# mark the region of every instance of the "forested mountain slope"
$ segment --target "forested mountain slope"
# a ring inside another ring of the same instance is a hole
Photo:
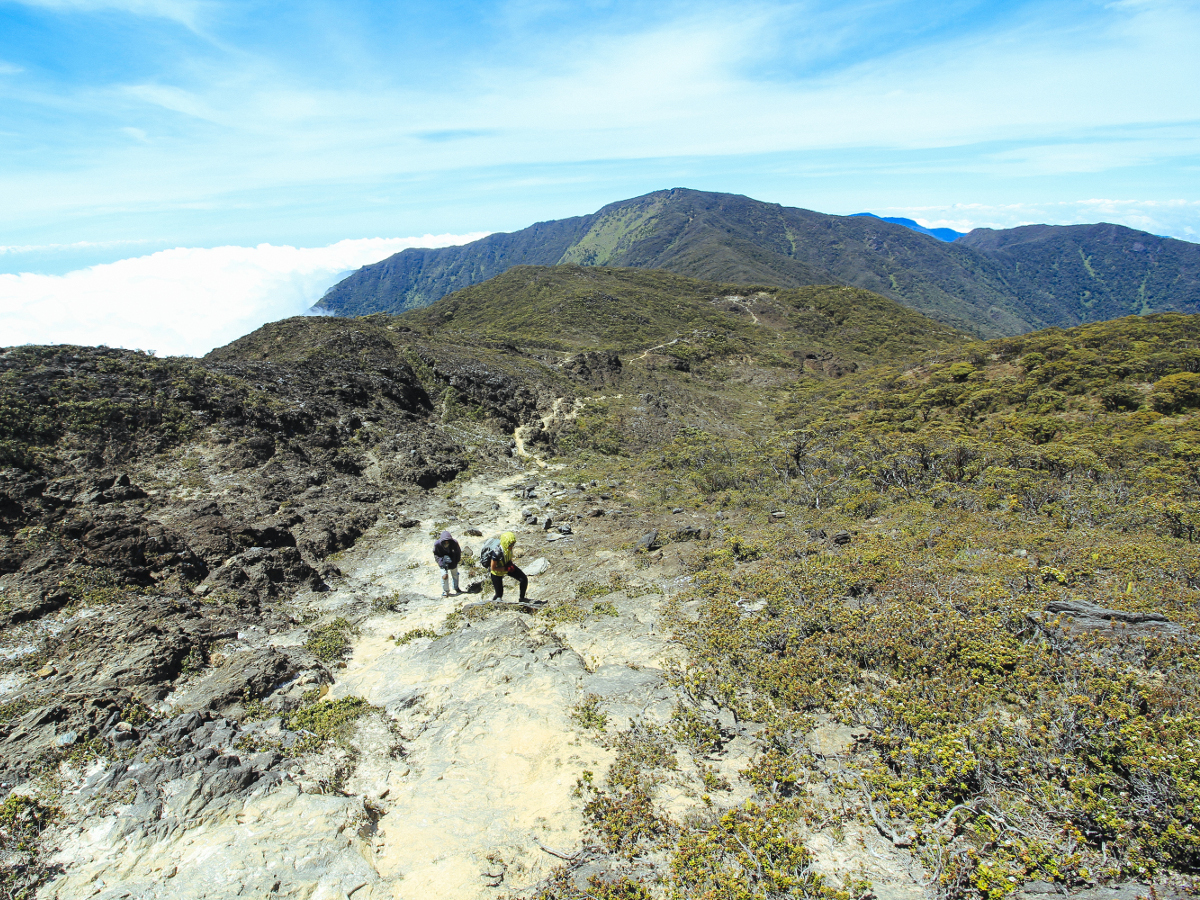
[[[674,188],[615,203],[591,215],[542,223],[511,234],[495,234],[469,245],[433,250],[408,250],[356,272],[332,288],[318,306],[339,315],[400,311],[428,305],[446,294],[487,280],[515,265],[566,264],[656,268],[711,281],[791,287],[818,284],[840,284],[872,290],[953,326],[986,337],[1020,333],[1051,325],[1067,326],[1148,310],[1196,311],[1200,302],[1200,246],[1110,226],[1078,226],[1053,230],[1067,239],[1031,241],[1023,233],[1010,241],[1004,231],[946,243],[870,216],[833,216],[730,195]]]

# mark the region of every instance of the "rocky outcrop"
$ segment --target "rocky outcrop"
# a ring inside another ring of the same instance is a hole
[[[621,360],[615,351],[588,351],[567,358],[561,364],[562,370],[572,378],[583,383],[596,387],[602,387],[619,381],[622,370]]]

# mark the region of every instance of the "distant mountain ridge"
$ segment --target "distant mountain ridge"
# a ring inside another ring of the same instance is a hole
[[[911,219],[902,217],[884,217],[868,212],[863,212],[852,215],[862,217],[871,217],[894,224],[898,224],[917,232],[928,235],[945,242],[952,242],[965,235],[966,233],[947,228],[928,228]]]
[[[1113,225],[1035,226],[999,231],[980,229],[949,243],[873,216],[834,216],[733,195],[676,188],[613,203],[589,215],[538,223],[514,233],[497,233],[466,245],[437,249],[410,249],[361,269],[331,288],[317,306],[338,316],[421,309],[448,294],[493,278],[516,265],[575,265],[666,269],[674,273],[713,282],[793,287],[836,283],[873,291],[954,327],[985,337],[1013,335],[1049,326],[1064,327],[1149,311],[1200,312],[1200,246]]]

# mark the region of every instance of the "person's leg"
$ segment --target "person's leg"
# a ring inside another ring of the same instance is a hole
[[[449,571],[444,569],[441,570],[441,579],[443,596],[449,596]]]
[[[523,602],[526,598],[528,583],[528,578],[523,571],[514,564],[510,568],[508,574],[515,578],[518,582],[520,587],[519,599]]]
[[[450,575],[452,576],[454,589],[455,593],[460,593],[461,591],[459,583],[459,575],[457,567],[454,567],[449,570]]]
[[[494,598],[497,600],[501,600],[503,596],[503,592],[504,588],[503,583],[503,577],[494,573],[491,575],[491,579],[494,590]]]

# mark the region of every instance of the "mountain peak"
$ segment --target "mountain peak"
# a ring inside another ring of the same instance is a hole
[[[949,325],[985,338],[1012,335],[1049,326],[1068,326],[1149,311],[1200,312],[1200,246],[1114,226],[1031,226],[1003,231],[979,230],[963,237],[947,229],[926,229],[911,220],[881,218],[872,214],[837,216],[755,200],[745,196],[675,187],[608,204],[593,214],[538,223],[516,232],[490,235],[471,244],[434,250],[410,249],[360,270],[328,290],[319,307],[340,316],[402,311],[424,307],[444,296],[495,277],[516,265],[572,265],[659,269],[712,282],[791,288],[819,284],[846,285],[875,292]],[[1149,253],[1134,246],[1160,248]]]

